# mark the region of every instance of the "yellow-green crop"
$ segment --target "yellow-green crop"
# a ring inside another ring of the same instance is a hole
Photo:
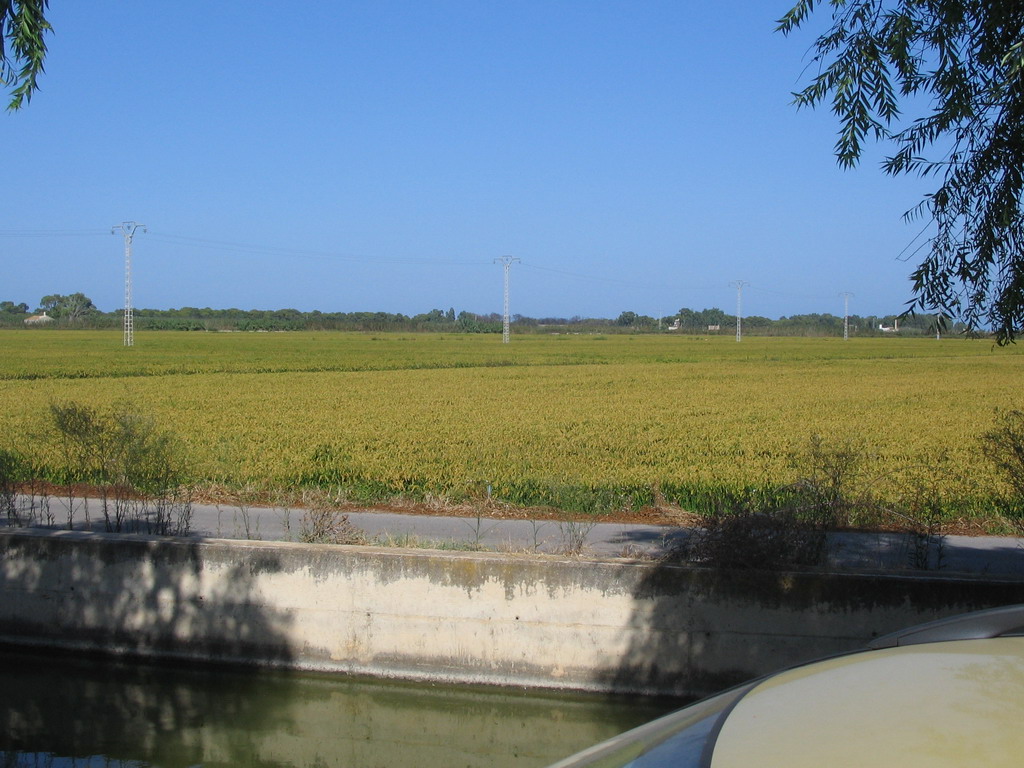
[[[814,434],[827,445],[857,445],[874,493],[894,501],[924,494],[949,515],[985,508],[1000,494],[1000,481],[979,451],[978,437],[992,425],[997,409],[1021,408],[1024,358],[1015,348],[1001,349],[986,341],[917,339],[817,339],[648,336],[515,336],[507,346],[494,336],[315,333],[140,333],[133,348],[120,347],[120,334],[110,332],[0,331],[0,426],[4,442],[54,469],[60,461],[43,436],[49,403],[72,401],[102,407],[122,402],[149,414],[186,444],[196,480],[283,487],[312,483],[342,487],[355,494],[466,497],[491,492],[504,501],[585,508],[644,503],[658,493],[687,505],[712,491],[779,487],[801,475],[800,459]]]

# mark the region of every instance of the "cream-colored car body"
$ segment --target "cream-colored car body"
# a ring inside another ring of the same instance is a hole
[[[726,718],[716,740],[710,768],[801,768],[885,766],[941,768],[957,766],[1016,767],[1024,765],[1024,638],[1008,637],[906,646],[847,656],[791,670],[763,681],[742,697]]]
[[[973,766],[1000,768],[1024,765],[1024,610],[1022,603],[942,619],[875,638],[866,650],[796,667],[724,692],[594,746],[556,764],[550,768],[942,768]]]

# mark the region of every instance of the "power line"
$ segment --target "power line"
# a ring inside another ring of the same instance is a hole
[[[289,248],[215,240],[155,232],[150,234],[151,239],[169,244],[243,253],[254,253],[269,255],[343,261],[354,263],[423,265],[443,265],[483,266],[486,262],[451,259],[441,259],[406,257],[396,258],[381,258],[337,252]]]
[[[416,264],[431,265],[444,264],[481,266],[487,263],[481,260],[473,261],[454,259],[436,259],[411,257],[395,258],[382,258],[328,251],[288,248],[201,238],[157,231],[147,233],[152,240],[169,244],[236,252],[295,257],[316,258],[368,263],[391,264]],[[13,238],[36,237],[89,236],[109,234],[106,230],[70,230],[48,229],[29,230],[0,230],[0,237]]]
[[[931,244],[932,238],[928,238],[914,248],[915,244],[927,230],[931,228],[933,222],[929,221],[907,244],[895,258],[899,261],[906,261],[918,253],[923,248]],[[907,251],[914,247],[913,251],[909,252]]]
[[[584,281],[615,285],[642,290],[657,290],[662,291],[669,290],[676,293],[713,290],[713,286],[689,286],[685,288],[677,288],[661,283],[640,283],[613,278],[607,278],[549,267],[540,266],[531,262],[523,262],[523,267],[529,269],[551,273],[573,278]]]
[[[105,230],[0,230],[0,237],[7,238],[55,237],[87,237],[110,234]]]
[[[243,254],[337,261],[355,264],[386,265],[481,267],[488,263],[478,259],[398,257],[381,258],[344,252],[281,247],[197,237],[164,232],[148,231],[148,239],[174,246],[200,250],[216,250]],[[575,281],[608,285],[663,295],[667,293],[680,296],[699,294],[708,299],[708,294],[717,289],[709,285],[693,285],[677,286],[670,280],[640,282],[579,272],[517,259],[525,268],[553,275],[559,275]],[[0,238],[28,238],[89,237],[109,233],[105,230],[45,229],[0,230]],[[774,290],[759,286],[753,287],[744,282],[744,286],[759,292],[794,299],[822,301],[825,296]]]

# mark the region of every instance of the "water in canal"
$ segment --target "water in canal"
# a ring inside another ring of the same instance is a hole
[[[678,706],[679,702],[595,696],[541,695],[514,690],[397,683],[290,673],[178,665],[170,666],[92,658],[40,656],[6,652],[0,655],[0,768],[103,768],[265,766],[470,768],[477,765],[491,768],[544,766],[587,745],[644,722]]]

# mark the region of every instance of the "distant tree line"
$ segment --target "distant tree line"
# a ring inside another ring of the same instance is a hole
[[[742,334],[763,335],[843,336],[844,328],[852,335],[867,336],[900,333],[912,335],[933,334],[938,330],[943,333],[965,333],[965,324],[950,322],[932,314],[868,316],[851,315],[845,318],[826,313],[811,313],[780,317],[776,319],[755,315],[741,317]],[[736,329],[736,317],[718,308],[708,308],[698,311],[683,307],[675,315],[657,318],[628,311],[622,313],[613,322],[616,329],[634,332],[672,332],[694,334],[734,334]],[[608,324],[607,320],[597,321],[584,321]]]
[[[499,313],[480,314],[464,311],[433,309],[425,313],[413,315],[383,312],[304,312],[296,309],[254,310],[184,307],[177,309],[135,309],[134,314],[136,330],[239,331],[278,331],[317,330],[479,333],[502,333],[502,317]],[[645,333],[730,334],[735,332],[736,318],[717,308],[694,309],[682,308],[676,314],[658,318],[625,310],[616,318],[552,317],[534,318],[516,314],[509,319],[514,333]],[[123,311],[101,312],[85,294],[76,293],[65,296],[58,294],[43,296],[34,314],[45,314],[55,321],[45,327],[68,328],[119,328],[123,321]],[[775,319],[753,315],[741,318],[744,335],[781,335],[842,336],[844,329],[844,317],[814,313],[779,317]],[[850,335],[867,336],[895,333],[919,335],[935,333],[940,321],[938,315],[848,316],[848,327]],[[0,300],[0,327],[24,327],[24,320],[32,315],[27,304]],[[942,333],[963,333],[966,327],[960,323],[943,324]]]

